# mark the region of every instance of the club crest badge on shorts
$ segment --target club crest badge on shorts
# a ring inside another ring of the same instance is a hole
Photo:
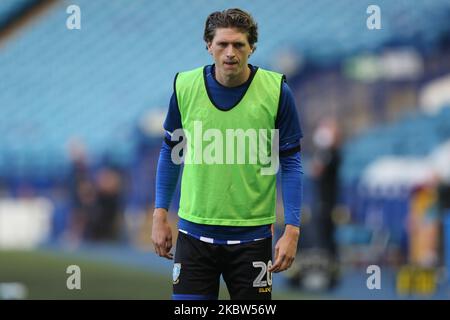
[[[181,270],[181,263],[174,263],[173,270],[173,284],[177,284],[179,282],[179,278]]]

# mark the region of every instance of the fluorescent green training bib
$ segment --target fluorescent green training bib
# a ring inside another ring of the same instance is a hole
[[[276,219],[276,170],[278,170],[278,143],[272,144],[278,137],[275,128],[275,124],[279,103],[282,79],[283,75],[258,68],[243,98],[230,110],[224,111],[215,106],[210,99],[206,86],[205,69],[201,67],[190,71],[179,73],[175,81],[175,90],[183,127],[187,139],[184,169],[182,177],[180,206],[178,214],[182,218],[195,223],[228,226],[254,226],[274,223]],[[269,167],[273,167],[272,174],[266,172]],[[272,146],[276,152],[272,152]]]

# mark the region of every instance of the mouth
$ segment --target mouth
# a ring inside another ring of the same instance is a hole
[[[235,68],[233,67],[237,66],[238,63],[235,61],[226,61],[223,63],[225,67],[230,68]]]

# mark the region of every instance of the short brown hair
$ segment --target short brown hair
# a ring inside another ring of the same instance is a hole
[[[249,13],[237,8],[232,8],[221,11],[217,11],[210,14],[206,20],[204,34],[204,41],[208,43],[212,41],[215,35],[215,30],[219,28],[237,28],[242,32],[247,34],[247,38],[249,43],[251,47],[255,49],[255,45],[258,39],[257,24]]]

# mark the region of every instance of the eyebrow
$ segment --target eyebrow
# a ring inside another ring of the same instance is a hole
[[[219,45],[224,44],[228,44],[230,43],[240,45],[245,45],[245,43],[241,41],[219,41],[217,42]]]

